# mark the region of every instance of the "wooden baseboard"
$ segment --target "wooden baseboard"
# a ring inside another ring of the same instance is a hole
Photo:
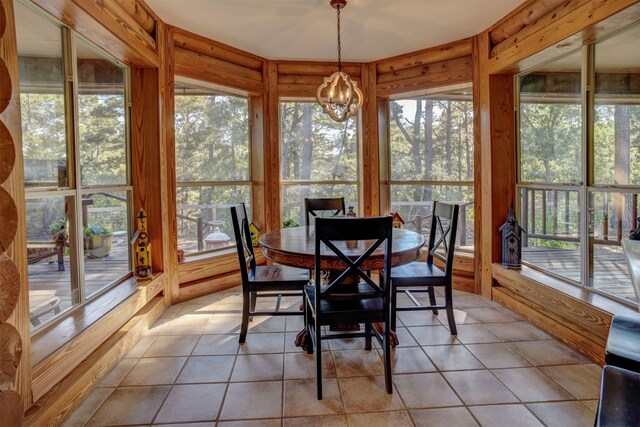
[[[211,278],[193,282],[189,284],[180,287],[178,301],[182,302],[196,298],[213,293],[221,291],[240,285],[242,282],[241,276],[239,271],[224,274]]]
[[[64,420],[91,392],[98,383],[124,356],[138,341],[142,336],[155,322],[166,308],[163,296],[156,296],[123,326],[86,358],[69,374],[52,388],[29,408],[25,416],[25,426],[48,426],[52,427],[61,425]]]

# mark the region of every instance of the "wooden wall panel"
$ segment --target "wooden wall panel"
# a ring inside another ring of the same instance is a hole
[[[280,135],[279,102],[279,96],[277,63],[273,61],[268,61],[265,65],[264,77],[265,87],[264,97],[265,101],[264,108],[263,124],[264,128],[264,153],[265,181],[264,186],[265,190],[265,194],[269,195],[265,200],[265,232],[272,230],[281,228],[282,221],[281,216],[280,173],[280,152],[279,139]]]
[[[376,62],[376,66],[378,74],[390,73],[415,67],[420,67],[429,64],[472,55],[472,38],[465,39],[441,45],[380,60]]]
[[[261,230],[265,229],[266,220],[265,205],[266,196],[265,189],[265,160],[264,145],[266,132],[264,127],[265,103],[265,96],[254,96],[250,98],[250,120],[251,154],[251,182],[252,180],[251,193],[252,200],[251,213],[252,220]]]
[[[362,140],[361,154],[362,164],[360,169],[362,177],[360,181],[361,207],[361,211],[364,216],[375,216],[381,214],[380,207],[380,164],[378,119],[377,110],[378,105],[376,91],[376,72],[375,63],[362,64],[362,89],[365,102],[362,108],[361,117],[362,128],[361,135]]]

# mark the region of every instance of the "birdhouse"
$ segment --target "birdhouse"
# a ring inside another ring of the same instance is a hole
[[[394,212],[392,216],[392,224],[393,228],[402,228],[402,227],[405,223],[405,222],[398,212]]]
[[[260,229],[255,223],[251,222],[249,225],[249,228],[251,237],[252,245],[255,247],[259,246],[259,241],[258,243]]]
[[[133,248],[132,253],[134,270],[133,270],[135,277],[139,280],[149,280],[153,278],[151,256],[151,247],[147,230],[147,217],[146,212],[142,209],[140,209],[137,219],[137,229],[130,242]]]
[[[502,236],[502,264],[504,268],[520,270],[522,266],[522,252],[521,235],[524,230],[519,225],[516,218],[513,206],[511,206],[506,221],[499,229]]]
[[[206,236],[204,240],[207,250],[228,247],[231,239],[226,233],[220,231],[220,227],[215,227],[214,232]]]

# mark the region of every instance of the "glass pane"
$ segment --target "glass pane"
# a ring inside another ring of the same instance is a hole
[[[352,118],[342,123],[336,122],[322,112],[322,108],[315,102],[282,102],[280,111],[281,147],[281,175],[283,180],[342,180],[356,180],[358,176],[358,131],[356,118]]]
[[[56,316],[79,302],[78,284],[72,279],[72,271],[77,268],[74,259],[70,254],[74,252],[75,241],[73,221],[74,197],[55,196],[46,198],[26,199],[27,254],[28,262],[29,287],[30,320],[32,329],[51,320]]]
[[[78,110],[78,129],[80,150],[81,180],[82,186],[127,184],[127,144],[125,110],[125,86],[124,69],[107,59],[77,38]]]
[[[248,122],[249,100],[242,97],[218,94],[211,91],[177,83],[175,95],[176,178],[178,182],[229,181],[248,181],[250,176]]]
[[[456,243],[460,246],[474,246],[474,223],[473,186],[436,186],[406,185],[392,184],[391,189],[391,211],[399,213],[405,222],[404,227],[422,233],[427,239],[430,231],[433,200],[443,202],[460,204]]]
[[[443,94],[423,99],[391,101],[390,106],[390,158],[392,180],[455,181],[473,181],[473,108],[470,94]]]
[[[129,223],[127,206],[130,195],[130,191],[121,191],[117,192],[84,194],[82,204],[82,213],[84,241],[84,270],[85,292],[87,297],[131,272],[130,262]]]
[[[581,149],[582,122],[581,89],[581,51],[577,51],[551,63],[540,69],[522,76],[520,80],[520,181],[525,182],[570,183],[581,183],[582,170]]]
[[[519,188],[519,203],[520,209],[519,222],[526,232],[522,237],[523,246],[522,251],[522,258],[531,264],[577,282],[581,282],[580,231],[580,207],[579,192],[570,190],[550,190],[530,188]]]
[[[358,211],[358,192],[357,185],[336,183],[337,184],[319,184],[297,185],[282,185],[283,206],[282,215],[284,227],[305,225],[306,221],[304,203],[304,198],[321,198],[344,197],[346,207],[354,206],[356,214],[361,215]]]
[[[178,236],[178,248],[184,251],[185,255],[193,254],[204,251],[225,248],[235,244],[233,225],[231,221],[230,206],[239,203],[245,203],[248,216],[251,217],[251,185],[236,185],[232,186],[213,186],[177,187],[177,214]]]
[[[594,164],[594,180],[595,184],[620,185],[640,185],[640,85],[637,77],[640,70],[640,26],[637,26],[605,41],[595,45],[595,65],[596,79],[594,137],[594,155],[597,160]]]
[[[19,2],[15,2],[16,26],[20,83],[20,97],[22,120],[24,167],[25,171],[25,182],[27,186],[67,187],[69,185],[67,173],[68,163],[66,133],[64,88],[65,80],[64,63],[62,57],[62,35],[61,28],[53,24]]]
[[[590,209],[593,215],[590,222],[589,273],[589,285],[597,289],[610,293],[615,296],[635,302],[636,298],[631,282],[627,262],[622,250],[620,240],[628,237],[629,231],[638,227],[637,219],[640,215],[638,207],[638,194],[605,192],[591,192],[590,197]]]

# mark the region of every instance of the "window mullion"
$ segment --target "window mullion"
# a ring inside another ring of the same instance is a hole
[[[580,234],[581,246],[581,283],[583,287],[591,287],[591,279],[593,271],[592,261],[594,248],[593,235],[593,217],[594,211],[591,205],[588,187],[593,181],[593,135],[594,99],[595,83],[593,66],[594,62],[594,45],[583,46],[582,53],[581,81],[582,127],[582,184],[580,189],[581,221]]]

